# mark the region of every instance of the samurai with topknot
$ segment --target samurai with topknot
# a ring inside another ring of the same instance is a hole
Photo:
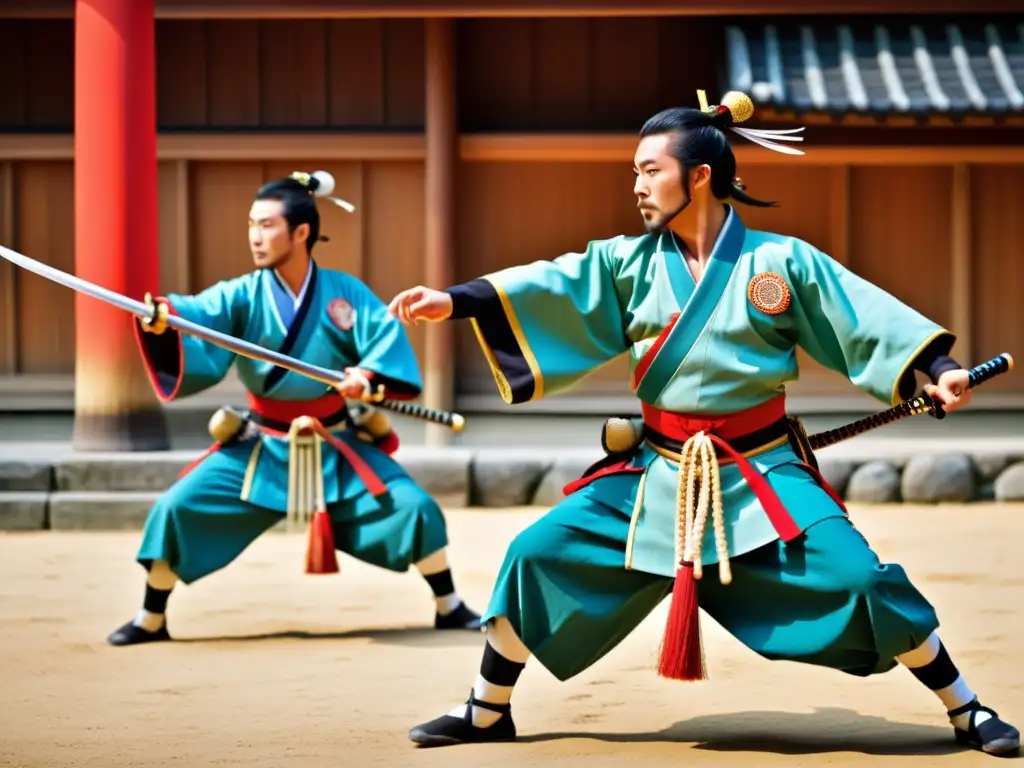
[[[373,408],[374,392],[402,400],[420,395],[421,374],[406,331],[372,290],[353,275],[319,266],[311,256],[315,245],[323,240],[316,198],[323,197],[352,213],[353,205],[333,196],[334,178],[321,170],[270,181],[258,190],[248,213],[248,243],[256,270],[214,285],[197,294],[151,298],[152,318],[137,321],[136,336],[151,383],[162,402],[172,401],[206,390],[221,381],[233,365],[247,392],[248,408],[243,415],[224,408],[210,420],[213,447],[191,465],[149,511],[136,559],[146,572],[143,606],[136,616],[109,635],[108,643],[120,646],[171,640],[165,613],[171,592],[178,583],[191,584],[228,566],[260,535],[279,524],[308,532],[306,573],[337,573],[339,551],[381,568],[400,573],[415,567],[434,596],[434,628],[480,630],[479,616],[464,603],[456,590],[448,558],[446,521],[440,506],[392,457],[400,443],[384,411]],[[269,363],[257,361],[168,327],[169,312],[211,329],[345,374],[334,388]]]
[[[585,671],[621,642],[667,596],[671,603],[657,671],[666,678],[692,680],[705,677],[698,608],[763,658],[819,665],[862,677],[904,667],[939,700],[959,742],[996,755],[1019,750],[1019,732],[978,700],[939,639],[937,613],[898,564],[883,563],[851,521],[841,499],[822,478],[799,420],[786,413],[786,385],[797,378],[797,347],[889,406],[913,396],[918,371],[932,380],[924,387],[948,412],[969,403],[968,372],[949,356],[955,336],[799,238],[746,228],[737,204],[771,207],[740,188],[727,129],[773,151],[799,155],[800,130],[757,130],[738,126],[754,113],[750,98],[732,91],[717,105],[669,109],[652,116],[642,128],[634,157],[634,193],[646,233],[589,242],[583,251],[513,267],[443,290],[419,286],[396,295],[389,308],[404,323],[465,319],[472,324],[504,402],[515,405],[566,391],[594,370],[626,352],[631,362],[630,388],[640,402],[641,419],[609,420],[602,439],[607,456],[565,488],[566,498],[511,541],[485,614],[486,642],[478,675],[465,703],[411,729],[411,741],[428,746],[507,740],[517,736],[510,703],[518,677],[531,656],[562,681]]]

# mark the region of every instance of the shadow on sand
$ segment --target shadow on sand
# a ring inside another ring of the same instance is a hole
[[[520,736],[518,742],[533,743],[564,739],[585,739],[619,743],[676,742],[692,744],[694,749],[727,753],[742,752],[799,755],[849,752],[877,756],[937,756],[963,752],[965,748],[955,743],[951,726],[910,724],[897,722],[840,708],[824,708],[808,714],[780,712],[741,712],[701,716],[678,722],[662,731],[643,733],[562,732]]]
[[[327,631],[319,632],[292,630],[236,635],[222,635],[206,637],[174,637],[174,643],[241,643],[286,640],[299,640],[308,641],[368,639],[375,643],[412,647],[478,647],[482,649],[485,637],[483,631],[459,630],[436,630],[432,627],[414,626],[410,627],[360,628],[344,631]]]

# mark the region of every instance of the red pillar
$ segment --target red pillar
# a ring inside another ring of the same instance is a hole
[[[75,200],[76,272],[81,278],[139,300],[147,290],[156,294],[159,288],[156,141],[154,0],[75,0]],[[80,294],[76,295],[75,448],[79,450],[158,450],[169,448],[164,414],[148,383],[132,336],[131,315]]]

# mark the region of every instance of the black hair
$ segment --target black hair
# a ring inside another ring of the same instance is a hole
[[[646,120],[640,131],[641,138],[654,135],[675,134],[670,153],[680,164],[685,190],[689,201],[688,170],[706,164],[711,168],[711,191],[718,200],[731,198],[747,205],[759,207],[774,207],[778,203],[759,200],[748,195],[735,177],[736,171],[736,161],[724,130],[733,124],[732,114],[727,107],[718,107],[715,112],[707,113],[695,108],[677,107],[664,110]]]
[[[306,183],[292,177],[267,182],[256,193],[254,200],[277,200],[283,202],[283,216],[287,222],[291,234],[300,224],[308,224],[310,229],[306,244],[307,250],[310,254],[317,241],[327,241],[326,237],[320,235],[320,217],[314,194],[320,184],[319,180],[311,175]]]

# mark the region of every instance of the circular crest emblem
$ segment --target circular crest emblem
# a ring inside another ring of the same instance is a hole
[[[338,328],[344,331],[348,331],[353,327],[355,319],[355,310],[347,300],[338,298],[331,301],[328,306],[328,313],[331,320]]]
[[[777,274],[770,272],[756,274],[750,281],[748,288],[748,298],[753,306],[762,312],[769,315],[777,315],[782,313],[789,307],[791,296],[789,287],[783,278]]]

